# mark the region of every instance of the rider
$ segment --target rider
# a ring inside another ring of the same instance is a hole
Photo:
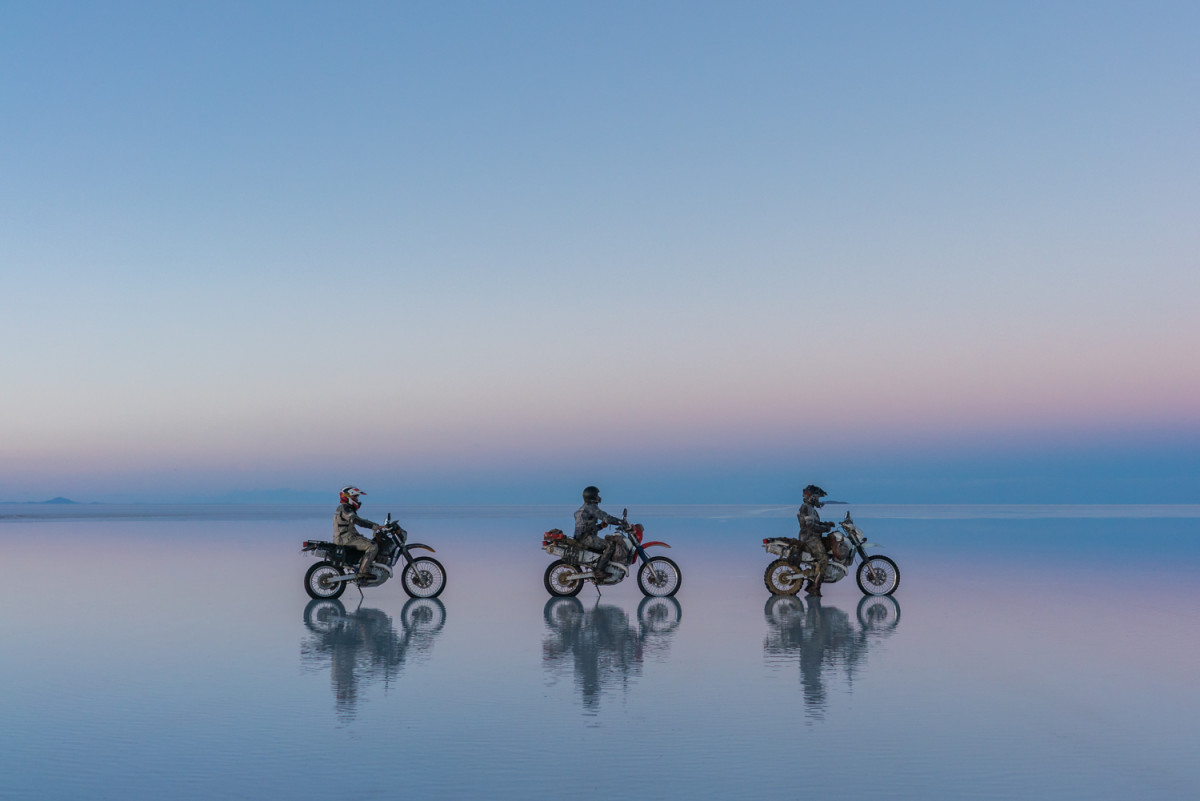
[[[346,486],[340,492],[341,503],[334,514],[334,544],[351,547],[365,552],[359,568],[359,575],[365,577],[371,573],[371,565],[378,551],[378,545],[372,540],[360,535],[355,527],[369,528],[374,532],[380,531],[380,526],[359,516],[356,511],[362,506],[358,499],[366,493],[354,486]]]
[[[593,575],[602,576],[610,561],[616,547],[618,537],[610,535],[602,537],[597,533],[608,525],[620,525],[623,521],[601,510],[598,505],[602,501],[598,487],[588,486],[583,490],[582,497],[584,503],[575,513],[575,527],[574,538],[587,548],[601,552],[601,557],[593,569]]]
[[[803,491],[803,503],[799,509],[797,516],[800,526],[800,541],[803,551],[808,553],[815,564],[815,578],[809,579],[807,595],[821,597],[820,588],[828,561],[828,557],[822,539],[822,535],[833,528],[835,524],[822,522],[817,511],[823,504],[820,499],[828,494],[818,486],[810,484]]]

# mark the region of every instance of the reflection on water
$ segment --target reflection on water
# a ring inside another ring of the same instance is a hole
[[[681,606],[675,598],[647,598],[638,605],[636,626],[621,607],[598,603],[587,610],[577,598],[553,598],[544,606],[544,617],[547,629],[542,648],[543,668],[549,676],[556,677],[572,670],[574,683],[580,690],[585,713],[595,713],[599,708],[600,697],[615,687],[627,689],[631,679],[641,675],[643,665],[648,657],[653,660],[665,657],[681,618]]]
[[[301,665],[307,671],[330,670],[337,714],[344,722],[354,718],[362,687],[381,682],[386,690],[411,659],[429,657],[435,639],[444,626],[446,614],[444,605],[438,599],[410,599],[401,611],[401,632],[396,632],[391,616],[377,609],[360,607],[349,613],[339,600],[312,600],[304,609],[304,625],[308,632],[301,644]]]
[[[768,628],[764,644],[764,659],[775,664],[798,662],[806,716],[822,719],[828,704],[826,682],[830,677],[842,673],[852,685],[856,671],[865,665],[870,647],[879,640],[891,635],[900,620],[900,605],[893,596],[865,596],[859,603],[856,611],[857,625],[853,624],[848,613],[820,598],[808,598],[806,604],[793,596],[773,596],[765,603],[764,614]]]

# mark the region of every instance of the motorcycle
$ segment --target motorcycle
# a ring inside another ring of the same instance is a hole
[[[623,513],[622,520],[616,527],[619,533],[617,547],[603,573],[597,575],[594,568],[601,557],[600,552],[587,548],[584,544],[556,529],[545,532],[542,543],[543,550],[558,559],[547,568],[544,578],[545,587],[553,596],[568,597],[577,595],[588,580],[597,585],[617,585],[628,576],[630,570],[640,557],[643,566],[637,571],[637,582],[644,595],[655,597],[673,597],[681,586],[682,577],[678,564],[664,556],[649,557],[644,549],[651,547],[671,547],[662,541],[643,542],[644,527],[640,524],[628,524],[626,508]]]
[[[845,577],[857,558],[862,560],[855,575],[858,585],[865,595],[877,596],[890,595],[899,587],[900,575],[896,563],[890,558],[880,555],[867,556],[864,548],[875,545],[867,541],[847,511],[839,532],[836,528],[824,538],[829,561],[822,579],[823,583],[834,583]],[[781,557],[767,565],[764,578],[767,589],[774,595],[796,595],[805,580],[813,579],[815,565],[811,558],[793,538],[764,538],[763,546],[767,553]]]
[[[408,595],[414,598],[435,598],[442,592],[446,583],[446,574],[442,565],[434,558],[423,556],[414,558],[409,551],[418,549],[436,552],[428,545],[407,542],[407,533],[388,513],[387,520],[373,536],[378,550],[369,575],[364,577],[357,572],[363,552],[349,546],[342,546],[331,542],[314,540],[302,542],[302,552],[309,552],[323,560],[310,567],[305,576],[304,586],[311,598],[320,600],[340,598],[348,583],[354,583],[359,589],[380,586],[394,575],[393,569],[403,556],[405,564],[401,572],[402,585]]]
[[[303,621],[309,633],[301,643],[300,653],[302,669],[330,673],[336,712],[343,721],[354,720],[359,702],[367,696],[367,687],[380,684],[386,690],[409,664],[429,658],[435,642],[444,627],[446,612],[441,600],[432,598],[409,598],[399,614],[399,628],[394,624],[392,616],[379,609],[361,607],[348,611],[339,599],[311,600],[304,610]]]
[[[681,619],[681,607],[677,599],[670,597],[644,597],[637,607],[636,621],[621,607],[598,603],[587,610],[577,597],[551,597],[543,608],[546,630],[542,647],[542,665],[548,677],[573,676],[574,685],[581,693],[585,712],[598,712],[602,698],[615,690],[627,690],[634,679],[640,677],[648,663],[665,661]]]

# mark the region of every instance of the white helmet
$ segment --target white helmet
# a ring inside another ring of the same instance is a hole
[[[342,503],[347,503],[351,505],[356,509],[361,508],[361,501],[358,500],[359,497],[367,494],[358,488],[351,485],[343,488],[340,492],[340,498]]]

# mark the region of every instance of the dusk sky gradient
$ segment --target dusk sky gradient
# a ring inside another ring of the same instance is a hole
[[[596,3],[37,2],[0,5],[0,329],[5,341],[0,399],[0,500],[187,500],[273,487],[330,495],[347,482],[405,502],[570,502],[591,482],[615,503],[795,503],[810,481],[851,502],[1195,502],[1200,495],[1200,5],[1191,2],[829,3],[600,2]]]

